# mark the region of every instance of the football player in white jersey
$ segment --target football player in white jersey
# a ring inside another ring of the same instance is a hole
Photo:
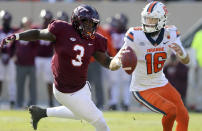
[[[187,131],[188,127],[189,117],[188,112],[183,103],[181,99],[180,95],[177,91],[168,81],[163,72],[163,67],[167,58],[168,58],[171,52],[175,53],[176,55],[183,64],[189,63],[189,56],[183,47],[180,40],[180,36],[179,32],[175,26],[166,26],[167,16],[167,10],[165,5],[161,2],[153,1],[145,6],[141,14],[142,20],[142,26],[140,27],[130,28],[127,32],[125,36],[125,43],[122,48],[112,61],[110,67],[113,71],[121,67],[121,52],[123,48],[129,46],[133,49],[137,56],[137,65],[135,70],[132,75],[132,79],[131,83],[130,90],[137,101],[141,103],[151,110],[163,114],[162,123],[163,127],[163,131],[172,131],[173,125],[175,121],[177,122],[176,131]]]

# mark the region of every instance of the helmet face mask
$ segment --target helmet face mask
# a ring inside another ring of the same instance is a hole
[[[152,2],[147,5],[146,5],[141,14],[142,20],[141,20],[144,32],[149,33],[151,33],[159,31],[166,25],[167,19],[167,10],[164,4],[160,2],[155,1],[153,2]]]
[[[73,27],[76,29],[79,34],[81,34],[82,37],[87,39],[92,38],[90,39],[94,38],[94,34],[100,22],[98,13],[97,12],[94,8],[87,5],[81,5],[74,9],[71,20],[72,22]]]
[[[158,30],[157,27],[159,19],[158,18],[144,17],[143,16],[142,21],[144,28],[144,30],[147,32],[153,32],[155,29],[157,31]]]
[[[85,35],[85,34],[90,36],[94,34],[95,32],[95,30],[97,27],[98,22],[97,24],[95,21],[87,19],[82,19],[79,27],[81,29],[83,34],[81,35]]]

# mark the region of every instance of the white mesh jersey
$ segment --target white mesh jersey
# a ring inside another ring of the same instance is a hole
[[[180,40],[179,32],[175,26],[168,26],[164,28],[163,28],[160,33],[158,37],[156,39],[149,36],[150,35],[145,34],[141,27],[130,28],[127,32],[124,39],[125,43],[123,47],[124,48],[125,46],[129,46],[135,51],[138,60],[136,68],[132,75],[132,78],[130,88],[131,91],[141,91],[146,90],[152,88],[161,87],[167,84],[169,82],[168,81],[163,72],[163,67],[168,57],[170,56],[171,52],[176,52],[167,46],[173,43],[177,43],[182,49],[184,53],[184,49]]]

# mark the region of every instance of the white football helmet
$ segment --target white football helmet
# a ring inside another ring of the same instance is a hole
[[[155,32],[160,30],[166,25],[167,17],[167,12],[168,14],[166,7],[163,3],[157,1],[153,1],[146,5],[141,14],[141,19],[143,20],[141,20],[144,32],[149,33]]]

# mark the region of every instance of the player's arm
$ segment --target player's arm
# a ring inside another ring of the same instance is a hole
[[[122,53],[123,49],[127,47],[128,45],[129,47],[131,43],[132,45],[134,38],[133,33],[131,33],[134,29],[131,27],[126,33],[124,39],[124,44],[117,54],[116,55],[112,60],[109,67],[111,71],[112,70],[118,70],[122,65],[121,61]]]
[[[12,42],[16,40],[32,41],[39,40],[55,41],[56,39],[55,35],[54,35],[51,33],[50,33],[48,29],[32,29],[19,33],[14,34],[5,38],[1,41],[1,45],[0,46],[1,48],[8,43]]]
[[[40,40],[55,41],[56,39],[55,35],[54,35],[51,33],[50,33],[48,29],[30,29],[32,30],[28,30],[14,35],[19,35],[19,40],[31,41]]]
[[[112,57],[108,56],[107,53],[102,52],[98,51],[94,54],[94,58],[103,66],[107,68],[109,68],[110,63],[112,59]]]

